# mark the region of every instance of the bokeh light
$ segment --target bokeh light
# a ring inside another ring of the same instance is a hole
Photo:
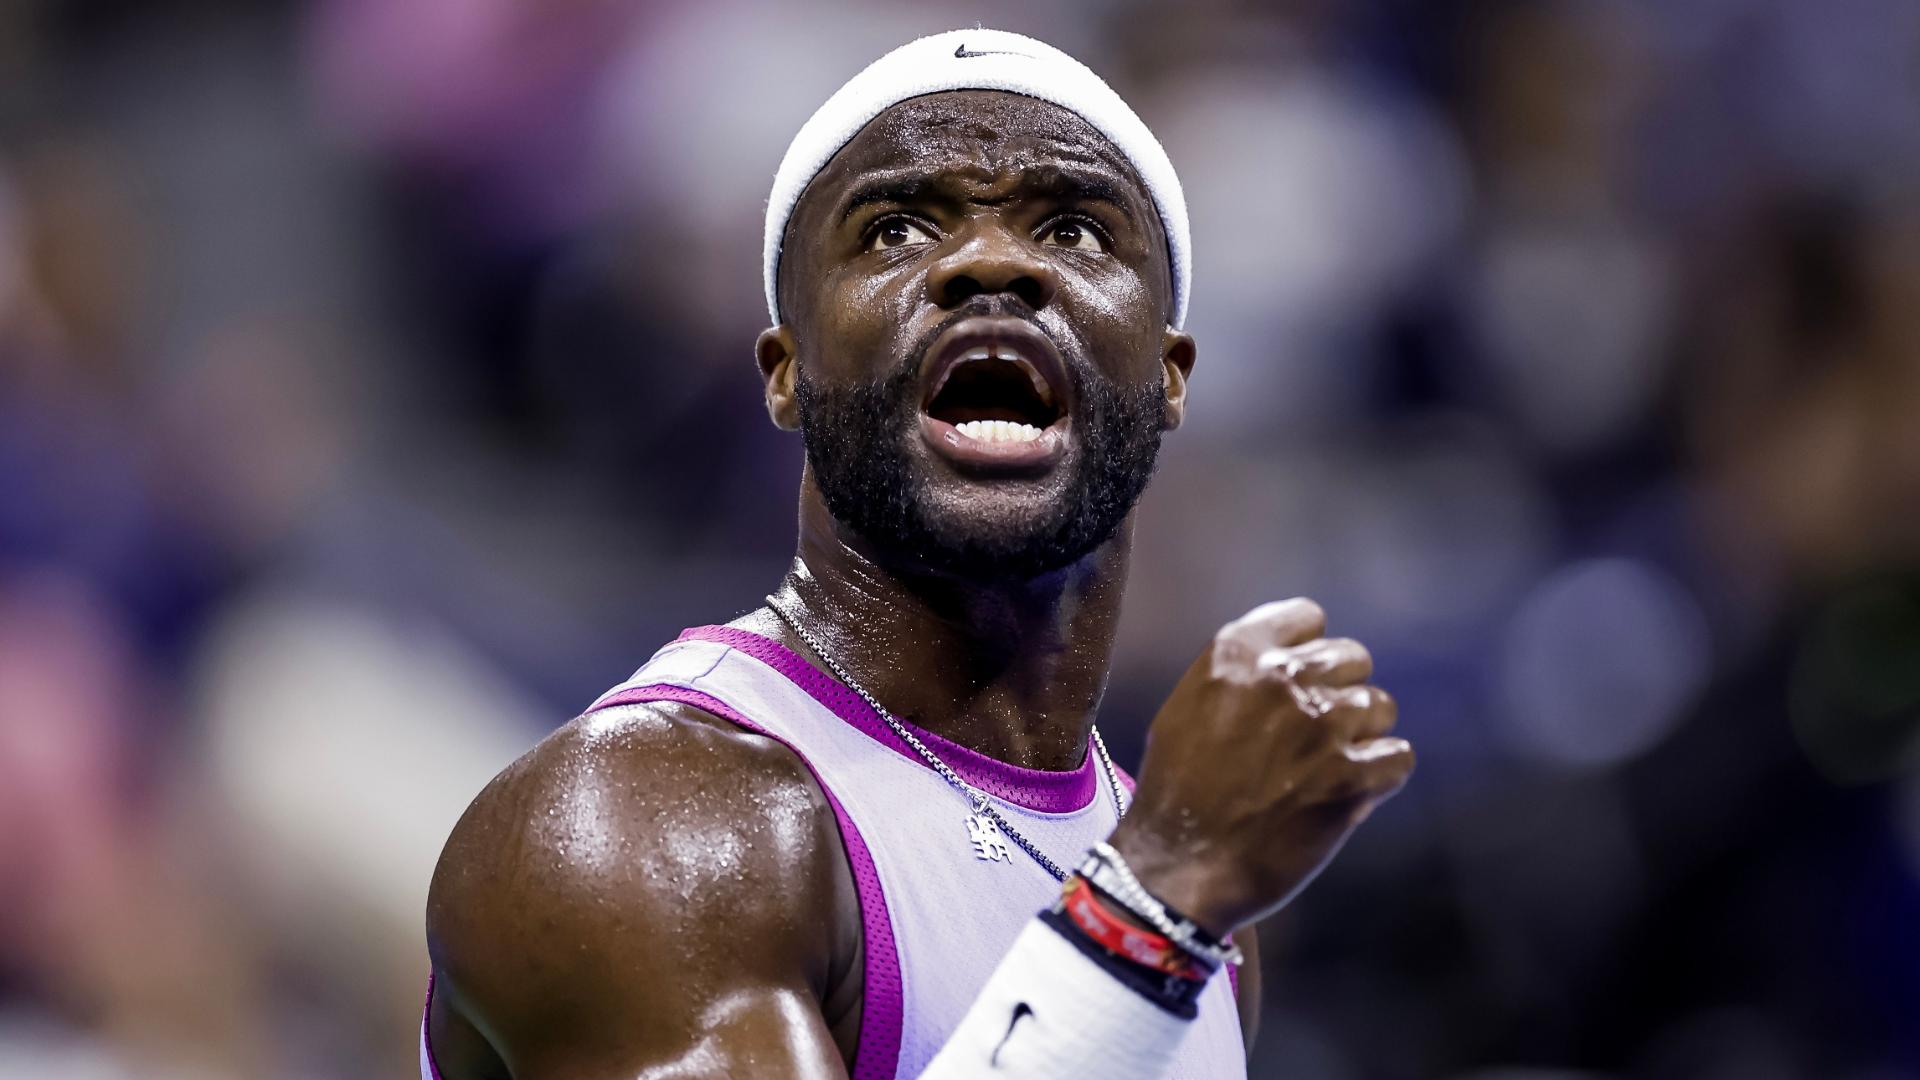
[[[686,626],[727,620],[759,602],[791,558],[799,441],[768,425],[750,350],[764,319],[758,263],[765,192],[790,132],[847,75],[906,36],[979,21],[1051,39],[1106,75],[1165,140],[1187,186],[1196,244],[1191,406],[1135,519],[1132,575],[1100,723],[1122,765],[1134,765],[1165,692],[1222,623],[1269,599],[1310,594],[1371,650],[1422,767],[1303,895],[1264,927],[1265,1028],[1252,1076],[1506,1080],[1920,1080],[1920,322],[1920,6],[1906,0],[1545,0],[1013,3],[529,0],[17,0],[0,6],[0,1077],[408,1077],[427,968],[421,906],[439,842],[479,785]]]
[[[1649,566],[1625,559],[1599,559],[1570,564],[1541,581],[1521,603],[1506,631],[1501,670],[1504,725],[1514,752],[1547,761],[1585,767],[1617,765],[1649,749],[1674,730],[1704,685],[1711,659],[1705,620],[1679,583]]]

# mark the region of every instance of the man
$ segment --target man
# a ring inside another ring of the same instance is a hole
[[[631,1077],[1239,1077],[1258,1002],[1249,929],[1311,879],[1371,808],[1402,785],[1413,760],[1358,643],[1323,637],[1323,615],[1307,600],[1265,605],[1220,631],[1155,718],[1137,791],[1112,766],[1091,724],[1105,685],[1129,554],[1131,510],[1150,476],[1162,433],[1181,423],[1195,345],[1181,330],[1190,278],[1184,206],[1171,164],[1139,119],[1091,72],[1042,42],[970,29],[919,40],[874,63],[827,102],[793,141],[768,210],[766,273],[772,326],[756,344],[772,420],[804,437],[798,558],[768,604],[728,624],[691,630],[490,784],[455,829],[435,876],[428,916],[434,972],[423,1035],[423,1073],[448,1079],[603,1080]]]

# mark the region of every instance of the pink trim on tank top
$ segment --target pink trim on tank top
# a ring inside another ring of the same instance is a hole
[[[970,749],[911,724],[905,725],[969,784],[1023,808],[1045,813],[1070,813],[1087,808],[1101,788],[1090,742],[1079,768],[1067,771],[1039,770],[1015,766]],[[685,629],[678,639],[711,641],[729,646],[772,667],[850,725],[923,768],[929,765],[877,715],[861,696],[790,649],[769,638],[727,626],[710,625]]]
[[[422,1047],[432,1080],[443,1080],[442,1074],[438,1067],[431,1045],[430,1036],[430,1013],[437,973],[430,970],[422,1021]]]
[[[668,684],[654,684],[620,690],[595,703],[589,712],[615,706],[658,701],[677,701],[727,720],[751,732],[770,738],[791,750],[811,772],[835,815],[858,892],[864,933],[864,995],[861,1025],[850,1080],[892,1080],[897,1071],[904,1023],[904,1005],[898,953],[886,900],[871,853],[853,820],[803,752],[722,701],[700,691]]]
[[[1066,772],[1027,769],[1003,762],[901,721],[970,784],[1023,807],[1041,812],[1064,813],[1086,808],[1099,786],[1091,740],[1080,768]],[[880,719],[866,701],[839,681],[779,642],[747,631],[719,624],[685,629],[677,639],[714,641],[755,657],[795,683],[838,717],[916,764],[926,766],[924,760]],[[1136,778],[1116,764],[1115,771],[1130,797],[1135,792]],[[1232,993],[1238,997],[1239,968],[1228,964],[1226,972]]]

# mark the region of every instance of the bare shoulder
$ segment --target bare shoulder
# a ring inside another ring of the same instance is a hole
[[[847,870],[833,814],[803,763],[786,747],[689,707],[660,703],[607,710],[576,719],[539,744],[482,790],[456,826],[436,868],[428,905],[428,940],[436,974],[436,1050],[443,988],[459,1026],[482,1034],[504,1056],[538,1055],[541,1040],[564,1040],[570,1047],[609,1031],[634,1030],[643,1016],[673,1027],[695,1023],[697,1016],[676,1016],[747,988],[816,996],[826,991],[839,942]]]

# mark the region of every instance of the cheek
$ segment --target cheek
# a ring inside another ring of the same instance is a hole
[[[890,372],[899,359],[900,341],[914,314],[917,276],[906,266],[878,274],[843,268],[830,272],[821,280],[820,301],[806,327],[802,341],[827,347],[808,350],[822,376],[837,380],[869,380],[879,373]]]
[[[843,316],[856,319],[876,308],[887,306],[890,298],[899,292],[897,279],[901,276],[897,271],[879,273],[864,272],[847,265],[843,265],[829,272],[824,281],[824,293],[832,302],[832,306]]]
[[[1130,267],[1119,265],[1100,272],[1084,272],[1071,277],[1073,288],[1062,290],[1061,312],[1086,345],[1090,356],[1112,377],[1125,381],[1137,381],[1158,375],[1159,347],[1164,328],[1151,285]]]

